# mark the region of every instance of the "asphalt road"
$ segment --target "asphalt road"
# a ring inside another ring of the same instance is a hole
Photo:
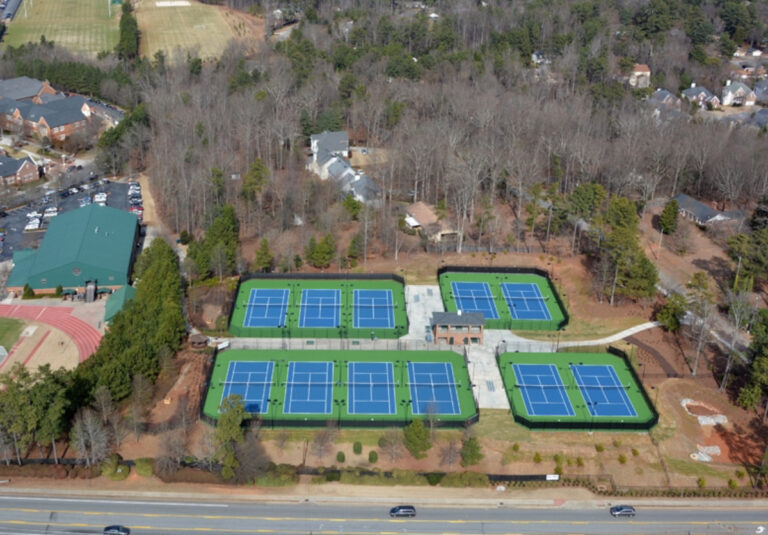
[[[124,524],[135,534],[209,533],[214,534],[327,534],[338,533],[358,535],[435,534],[651,534],[737,534],[768,533],[768,511],[753,507],[638,507],[637,517],[613,519],[605,507],[549,508],[417,506],[417,518],[391,519],[387,514],[389,505],[320,504],[309,502],[286,504],[252,503],[195,503],[183,501],[43,498],[16,496],[0,496],[0,534],[31,534],[100,533],[105,525]]]

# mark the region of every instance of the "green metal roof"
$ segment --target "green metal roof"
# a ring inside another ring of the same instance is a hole
[[[114,286],[127,284],[137,230],[138,221],[135,215],[116,209],[93,204],[60,215],[52,219],[40,246],[34,254],[18,258],[14,255],[15,266],[6,286],[22,286],[28,282],[32,288],[81,287],[88,281],[95,281],[102,286]]]
[[[105,322],[110,322],[118,312],[122,310],[125,305],[128,301],[133,299],[136,293],[136,289],[130,285],[126,285],[113,292],[108,299],[105,306],[105,314],[104,318]]]

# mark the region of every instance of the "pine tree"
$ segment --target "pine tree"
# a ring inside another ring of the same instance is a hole
[[[671,199],[665,206],[659,218],[659,226],[662,233],[668,235],[672,234],[676,231],[678,220],[678,204],[676,199]]]
[[[428,430],[420,419],[415,419],[407,426],[403,429],[405,445],[408,450],[415,459],[420,459],[426,457],[426,453],[432,446],[430,439],[430,435]]]
[[[256,252],[253,267],[254,271],[263,272],[271,272],[274,261],[274,257],[270,250],[268,240],[264,238],[260,241],[260,245]]]

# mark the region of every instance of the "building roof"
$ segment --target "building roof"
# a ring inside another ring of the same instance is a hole
[[[367,202],[378,198],[381,192],[381,188],[369,177],[363,173],[358,173],[343,181],[341,190],[353,193],[355,197],[364,202]]]
[[[679,208],[693,214],[696,219],[702,223],[705,223],[721,215],[721,213],[710,206],[687,195],[683,194],[680,194],[672,198],[676,200]]]
[[[341,131],[333,132],[325,131],[320,134],[312,135],[311,138],[311,142],[313,146],[317,143],[318,150],[323,149],[332,153],[337,152],[347,152],[349,149],[349,138],[346,131]]]
[[[4,98],[15,100],[31,98],[37,95],[42,88],[42,82],[25,76],[15,78],[0,80],[0,95]]]
[[[633,71],[635,73],[646,73],[650,74],[651,71],[649,66],[646,64],[635,64]]]
[[[649,98],[654,101],[662,103],[665,103],[671,100],[676,101],[677,99],[672,93],[664,89],[657,89]]]
[[[35,165],[33,161],[29,157],[20,159],[5,157],[0,156],[0,177],[14,176],[19,170],[25,162],[29,162],[33,165]]]
[[[417,221],[420,226],[425,227],[431,224],[438,223],[438,218],[437,216],[430,206],[422,201],[415,202],[406,208],[407,214]]]
[[[694,86],[689,88],[682,91],[682,95],[686,98],[690,100],[701,98],[703,94],[704,100],[709,100],[715,97],[707,88],[703,87]]]
[[[128,285],[124,285],[109,296],[105,305],[105,313],[104,318],[105,322],[110,322],[114,317],[119,312],[123,309],[126,303],[134,298],[137,290],[132,286]]]
[[[485,325],[485,319],[483,314],[479,312],[468,312],[464,313],[458,312],[433,312],[432,319],[432,325],[472,326]]]
[[[6,286],[22,286],[28,282],[32,288],[47,288],[59,285],[66,287],[82,286],[86,281],[95,279],[103,286],[127,285],[138,222],[137,217],[133,214],[112,208],[94,204],[64,213],[52,219],[39,248],[34,254],[21,257],[14,256],[14,267]]]
[[[723,87],[723,96],[730,93],[735,94],[740,91],[748,95],[753,91],[745,84],[737,81]]]
[[[73,96],[68,98],[53,101],[43,105],[18,106],[23,118],[30,121],[37,122],[42,118],[45,118],[46,123],[52,128],[77,122],[86,119],[81,110],[85,100],[82,96]]]

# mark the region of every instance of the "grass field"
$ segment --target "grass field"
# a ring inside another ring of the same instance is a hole
[[[112,5],[112,18],[108,16],[107,0],[32,0],[24,0],[17,13],[15,18],[9,25],[3,40],[6,45],[16,46],[29,42],[38,42],[42,34],[48,40],[72,51],[94,55],[102,51],[114,49],[118,39],[119,5]]]
[[[217,6],[201,4],[191,0],[190,6],[158,7],[154,0],[142,0],[135,10],[141,33],[140,52],[143,56],[151,58],[157,51],[162,50],[169,58],[175,56],[179,51],[184,59],[188,51],[196,52],[202,59],[218,58],[234,34],[225,19],[222,10]]]
[[[461,355],[446,351],[423,351],[419,352],[395,351],[283,351],[229,350],[217,355],[204,405],[204,414],[213,419],[218,419],[218,411],[223,395],[236,390],[228,390],[226,382],[231,363],[272,362],[273,371],[269,393],[264,395],[261,390],[256,391],[263,377],[248,379],[248,383],[254,386],[255,399],[268,394],[268,406],[261,416],[268,423],[274,422],[278,425],[298,425],[323,426],[330,420],[336,420],[342,425],[366,427],[388,425],[403,425],[414,419],[414,413],[408,367],[413,363],[449,363],[455,382],[456,405],[457,413],[435,413],[436,421],[448,424],[460,425],[476,415],[477,411],[472,392],[465,360]],[[393,414],[357,412],[351,407],[354,399],[347,399],[352,392],[347,374],[349,362],[360,363],[392,363],[393,375],[394,410]],[[311,379],[323,388],[330,388],[331,405],[329,413],[292,412],[286,406],[291,395],[289,385],[292,381],[288,367],[297,362],[333,362],[333,377]],[[422,395],[428,395],[430,387],[423,385],[417,387]],[[416,416],[426,420],[427,416],[417,412]],[[329,378],[333,382],[323,387]]]
[[[0,318],[0,343],[8,352],[18,340],[21,332],[24,327],[24,322],[15,319],[7,318]]]

